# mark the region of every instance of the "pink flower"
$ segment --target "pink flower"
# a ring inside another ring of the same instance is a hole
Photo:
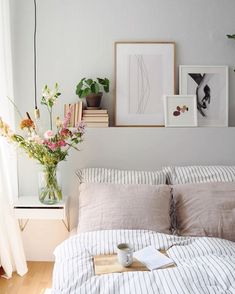
[[[35,134],[34,133],[31,137],[30,139],[29,137],[30,140],[36,142],[38,144],[42,145],[44,141],[43,141],[41,137]]]
[[[63,129],[60,131],[60,135],[64,137],[66,137],[70,136],[71,133],[69,129]]]
[[[48,147],[53,151],[55,151],[57,147],[58,147],[56,143],[48,142]]]
[[[43,144],[48,146],[52,151],[55,151],[58,146],[57,144],[47,140],[44,140]]]
[[[67,143],[63,140],[61,140],[57,142],[57,144],[58,146],[63,147],[67,145]]]
[[[79,122],[76,126],[78,130],[81,134],[82,136],[85,132],[85,129],[86,125],[84,121],[80,121],[82,122]]]
[[[71,118],[73,107],[73,105],[71,105],[68,111],[65,115],[62,125],[65,130],[68,126]]]
[[[51,139],[54,135],[52,130],[49,130],[45,132],[44,135],[45,139]]]

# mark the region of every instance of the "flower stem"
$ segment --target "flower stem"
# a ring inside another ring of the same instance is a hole
[[[52,130],[52,107],[51,109],[48,105],[47,107],[49,114],[50,126],[50,130]]]
[[[53,166],[43,165],[43,177],[44,181],[40,187],[39,194],[39,198],[42,203],[52,204],[57,202],[61,200],[62,198],[62,193],[61,188],[57,181],[56,171],[57,169],[57,165]]]
[[[50,111],[49,110],[50,118],[50,130],[52,130],[52,107]]]

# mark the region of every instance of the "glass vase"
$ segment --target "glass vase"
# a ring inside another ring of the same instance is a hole
[[[62,191],[61,187],[60,180],[57,168],[57,165],[43,165],[40,172],[39,173],[39,185],[38,189],[40,203],[52,205],[57,203],[61,201],[62,199]]]

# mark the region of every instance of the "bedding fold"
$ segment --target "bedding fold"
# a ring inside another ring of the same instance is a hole
[[[199,237],[181,237],[164,234],[146,230],[106,230],[78,234],[70,238],[57,247],[54,253],[56,257],[53,275],[53,294],[82,293],[92,294],[95,293],[125,294],[130,293],[138,294],[175,293],[181,294],[196,293],[235,293],[235,243],[230,241],[216,238]],[[151,245],[158,249],[164,249],[177,265],[177,267],[146,272],[136,272],[116,273],[97,276],[94,272],[93,263],[93,256],[101,254],[112,254],[116,252],[116,247],[118,243],[128,243],[132,244],[135,250],[139,250],[147,246]]]

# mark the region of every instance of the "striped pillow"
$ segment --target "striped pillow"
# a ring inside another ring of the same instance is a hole
[[[163,171],[146,171],[124,170],[113,169],[101,168],[85,168],[77,171],[76,173],[81,183],[102,183],[125,184],[141,184],[158,185],[166,183],[166,177]]]
[[[165,167],[163,170],[166,176],[168,184],[176,184],[197,183],[220,182],[235,182],[235,166],[177,166],[175,167]]]

